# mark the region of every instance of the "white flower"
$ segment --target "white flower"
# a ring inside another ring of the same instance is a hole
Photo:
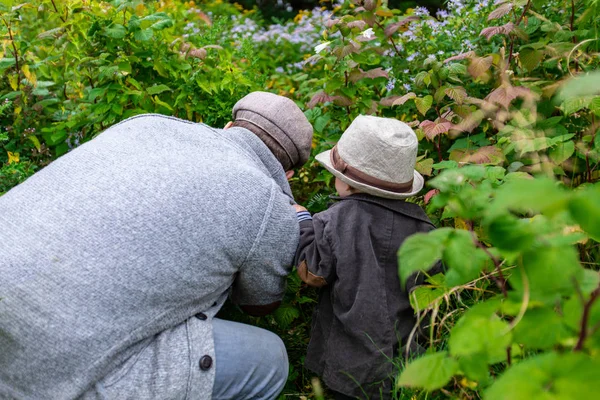
[[[362,32],[361,33],[361,34],[364,38],[369,39],[373,37],[374,36],[374,32],[372,28],[369,28]]]
[[[324,49],[328,48],[331,42],[329,41],[322,43],[316,46],[315,47],[315,53],[317,54],[324,50]]]

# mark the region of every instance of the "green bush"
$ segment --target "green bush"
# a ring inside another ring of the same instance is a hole
[[[445,9],[432,16],[424,7],[402,10],[387,7],[388,1],[350,0],[299,12],[294,19],[274,25],[257,9],[247,10],[220,0],[212,2],[117,0],[103,2],[39,0],[23,3],[7,0],[0,3],[0,73],[0,195],[28,177],[38,169],[122,119],[141,113],[155,112],[220,126],[229,121],[232,104],[251,90],[267,90],[291,97],[302,107],[315,129],[313,155],[331,147],[357,114],[371,114],[400,119],[413,126],[421,142],[417,169],[430,180],[427,195],[415,199],[441,228],[432,234],[414,236],[400,249],[400,276],[426,268],[440,258],[448,268],[445,274],[428,278],[428,284],[413,292],[411,300],[420,317],[429,316],[430,353],[416,361],[396,360],[407,367],[399,377],[395,398],[535,398],[553,395],[560,399],[593,397],[599,369],[600,323],[598,296],[600,137],[600,91],[599,24],[599,0],[447,0]],[[292,366],[287,393],[310,393],[312,376],[301,368],[316,294],[291,275],[284,304],[276,314],[256,320],[228,305],[223,311],[229,318],[253,322],[276,332],[286,341]],[[311,158],[291,182],[298,199],[316,213],[327,206],[331,176]]]

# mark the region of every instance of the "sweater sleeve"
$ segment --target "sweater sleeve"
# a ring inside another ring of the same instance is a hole
[[[335,261],[329,239],[326,232],[326,223],[321,214],[316,214],[313,219],[305,219],[300,222],[300,239],[298,248],[296,253],[295,262],[300,277],[303,281],[311,286],[317,287],[321,287],[331,283],[335,277]]]
[[[283,297],[286,285],[286,277],[291,271],[298,240],[298,223],[292,206],[288,197],[282,196],[275,186],[271,201],[264,218],[259,235],[256,239],[253,247],[243,265],[240,269],[233,285],[231,296],[232,301],[239,305],[266,305],[280,301]]]

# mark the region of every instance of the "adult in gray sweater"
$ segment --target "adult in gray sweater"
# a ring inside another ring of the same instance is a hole
[[[288,365],[286,349],[278,336],[259,328],[213,318],[228,295],[246,311],[257,316],[274,310],[281,299],[299,239],[299,227],[287,178],[308,159],[313,129],[299,108],[290,99],[257,91],[240,100],[233,109],[234,124],[223,130],[160,115],[141,115],[117,124],[59,159],[0,197],[0,398],[33,399],[273,399],[282,389],[287,377]]]

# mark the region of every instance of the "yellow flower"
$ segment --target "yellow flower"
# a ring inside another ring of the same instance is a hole
[[[8,164],[17,163],[18,163],[20,159],[19,157],[19,153],[17,153],[7,152],[8,156]]]

